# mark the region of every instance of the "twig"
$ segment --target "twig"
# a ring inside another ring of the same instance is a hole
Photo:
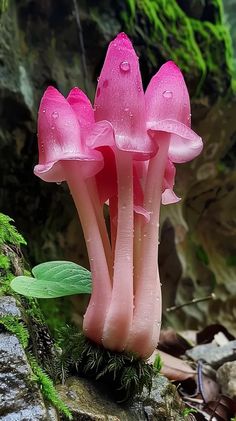
[[[85,90],[87,91],[88,90],[87,81],[87,70],[86,55],[84,43],[83,33],[81,23],[79,10],[77,2],[77,0],[73,0],[74,7],[75,13],[75,17],[77,25],[78,30],[79,40],[81,52],[82,66],[82,70],[84,81]]]
[[[182,399],[185,401],[189,401],[190,402],[199,404],[203,404],[203,400],[201,399],[193,398],[186,396],[185,395]]]
[[[213,293],[208,296],[200,298],[195,298],[188,302],[175,306],[170,307],[166,309],[166,312],[170,312],[178,310],[186,306],[192,305],[197,303],[206,301],[210,300],[214,300],[216,297],[214,293]]]

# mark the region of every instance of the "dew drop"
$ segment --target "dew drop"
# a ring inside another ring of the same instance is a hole
[[[99,77],[97,77],[97,82],[99,82]]]
[[[60,182],[56,182],[56,183],[59,187],[62,183]]]
[[[173,95],[172,91],[165,90],[162,94],[163,97],[169,99],[173,97]]]
[[[124,72],[125,72],[125,73],[130,71],[130,65],[128,61],[124,61],[120,63],[120,70]]]
[[[130,111],[129,115],[132,119],[133,116],[132,111],[131,113]]]
[[[108,80],[105,80],[103,83],[103,87],[106,88],[108,87],[108,82],[109,84]]]
[[[54,111],[52,114],[52,118],[55,119],[57,119],[59,116],[58,112]]]
[[[128,112],[129,110],[128,106],[127,108],[124,109],[125,112]]]
[[[46,113],[46,109],[43,109],[43,113]]]

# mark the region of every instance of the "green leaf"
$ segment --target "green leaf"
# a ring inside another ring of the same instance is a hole
[[[33,268],[32,272],[35,278],[24,276],[19,276],[13,279],[11,283],[11,288],[18,293],[26,296],[38,298],[54,298],[78,294],[91,293],[92,286],[91,281],[91,273],[84,268],[72,262],[64,261],[52,261],[37,265]]]

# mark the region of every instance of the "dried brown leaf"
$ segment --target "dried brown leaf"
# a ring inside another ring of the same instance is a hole
[[[207,413],[213,417],[214,416],[217,420],[218,421],[227,421],[234,417],[236,414],[236,402],[232,399],[226,396],[222,395],[218,398],[218,400],[208,402],[204,407],[204,409]]]
[[[179,381],[180,382],[190,378],[194,379],[196,372],[188,363],[180,359],[159,350],[156,350],[152,355],[149,360],[150,362],[154,362],[156,355],[158,355],[159,354],[163,363],[163,366],[161,370],[161,374],[165,375],[169,380]]]
[[[187,342],[187,340],[177,333],[172,329],[168,329],[166,330],[162,330],[160,334],[159,344],[158,345],[158,349],[168,354],[173,356],[178,357],[184,354],[186,350],[190,349],[191,345]]]
[[[197,344],[204,344],[212,342],[214,340],[214,336],[218,333],[221,332],[225,335],[227,339],[232,340],[236,339],[235,338],[223,325],[219,324],[212,324],[208,326],[207,326],[197,333]]]

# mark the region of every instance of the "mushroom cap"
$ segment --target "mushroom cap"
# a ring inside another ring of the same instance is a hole
[[[63,161],[77,161],[82,175],[85,178],[95,175],[103,166],[103,159],[102,154],[95,150],[87,147],[82,141],[81,136],[81,131],[79,123],[75,113],[69,103],[58,90],[50,86],[45,92],[41,101],[38,114],[38,136],[39,158],[39,164],[35,166],[34,173],[44,181],[53,182],[61,182],[66,180],[66,174],[62,164]]]
[[[168,156],[172,162],[180,163],[190,161],[200,154],[203,146],[201,138],[190,128],[191,123],[190,104],[188,91],[182,74],[179,68],[171,60],[163,65],[153,77],[150,82],[145,93],[147,118],[147,125],[149,130],[149,134],[157,140],[159,136],[154,136],[156,131],[163,131],[171,134]]]
[[[143,90],[138,58],[129,39],[126,34],[120,33],[109,45],[103,67],[98,82],[95,100],[95,117],[96,121],[107,120],[112,124],[115,135],[115,143],[118,149],[133,153],[134,159],[147,159],[156,153],[156,146],[149,137],[147,133],[146,124],[145,99]]]

